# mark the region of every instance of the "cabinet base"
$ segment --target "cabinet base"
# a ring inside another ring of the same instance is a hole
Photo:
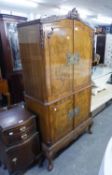
[[[85,121],[78,127],[74,130],[72,131],[67,135],[61,139],[51,146],[48,146],[44,143],[42,143],[42,149],[45,156],[48,161],[48,169],[50,172],[53,168],[53,159],[56,153],[60,150],[67,147],[67,146],[79,136],[86,130],[88,131],[88,133],[92,134],[91,129],[91,128],[93,124],[92,118],[89,118],[89,119]]]

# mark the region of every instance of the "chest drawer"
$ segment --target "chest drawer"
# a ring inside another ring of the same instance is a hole
[[[33,134],[36,132],[36,122],[35,118],[32,118],[27,121],[23,123],[22,124],[17,126],[13,128],[9,128],[2,131],[1,135],[3,143],[7,146],[8,146],[22,142],[26,140]]]
[[[19,144],[15,146],[9,147],[10,148],[5,150],[5,151],[7,163],[7,167],[9,171],[10,172],[14,172],[19,171],[26,168],[27,167],[32,163],[37,156],[39,156],[40,152],[40,149],[39,136],[37,131],[36,133],[31,136],[33,137],[31,137],[26,141],[22,144]]]

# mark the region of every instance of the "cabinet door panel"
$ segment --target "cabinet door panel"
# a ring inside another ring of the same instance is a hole
[[[72,96],[68,98],[60,101],[54,104],[50,107],[50,120],[51,128],[52,142],[55,142],[64,136],[68,133],[73,129],[73,117],[74,116],[70,115],[73,108],[73,96]]]
[[[91,29],[87,26],[79,21],[75,21],[74,24],[74,55],[77,59],[77,63],[75,64],[74,65],[74,89],[76,89],[85,86],[85,85],[90,83],[91,77],[91,68],[92,52],[93,48],[92,47],[92,38],[93,33],[92,29]]]
[[[90,114],[90,106],[91,92],[91,88],[88,88],[79,92],[74,95],[75,107],[75,108],[77,112],[75,115],[74,126],[76,127],[86,120],[87,119],[89,118]]]
[[[54,23],[50,24],[46,24],[44,25],[45,39],[45,47],[46,67],[46,80],[48,96],[48,101],[53,100],[61,96],[65,96],[71,92],[72,92],[73,86],[73,65],[68,64],[67,56],[69,53],[73,53],[73,21],[71,20],[66,20],[68,19]]]

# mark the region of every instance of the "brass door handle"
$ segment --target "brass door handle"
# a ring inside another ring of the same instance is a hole
[[[24,132],[26,130],[26,126],[24,126],[20,128],[20,131]]]
[[[12,136],[14,133],[13,132],[9,132],[9,136]]]
[[[80,108],[79,107],[75,107],[75,108],[69,111],[68,114],[69,119],[73,119],[74,117],[80,113]]]
[[[29,137],[28,136],[27,134],[23,134],[22,136],[21,134],[21,139],[24,140],[25,140]]]
[[[16,164],[16,163],[18,159],[19,158],[15,157],[12,159],[12,162]]]
[[[78,64],[80,60],[80,54],[78,53],[73,54],[69,52],[68,52],[66,57],[67,59],[68,64]]]

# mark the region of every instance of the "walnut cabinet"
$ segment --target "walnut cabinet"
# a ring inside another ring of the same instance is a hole
[[[59,150],[67,145],[83,132],[87,129],[91,127],[92,121],[90,114],[91,88],[91,64],[92,60],[93,40],[93,30],[87,25],[78,19],[71,19],[66,17],[64,18],[56,19],[48,18],[50,19],[37,20],[21,24],[18,25],[18,29],[20,49],[20,53],[22,61],[24,78],[25,92],[25,99],[27,107],[38,115],[40,131],[42,142],[42,148],[49,162],[48,168],[52,169],[53,165],[52,163],[52,159],[55,153]]]

